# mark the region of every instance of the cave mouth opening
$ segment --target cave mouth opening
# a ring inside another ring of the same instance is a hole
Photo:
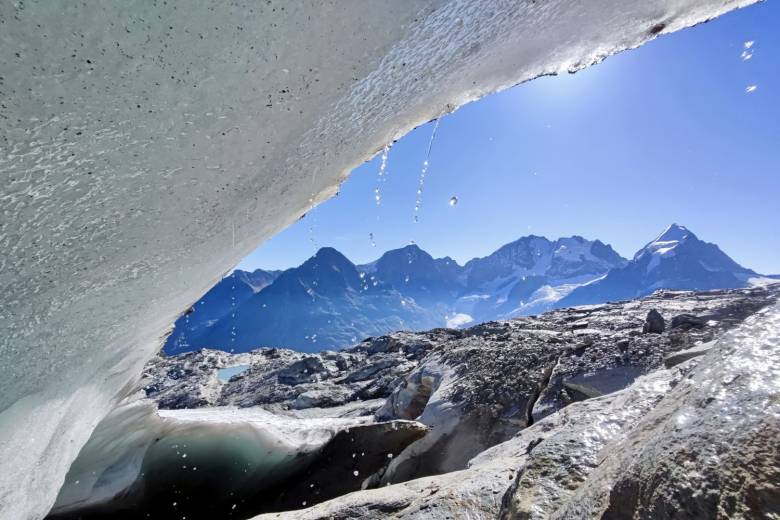
[[[780,46],[767,38],[757,43],[741,27],[722,29],[735,14],[721,20],[672,35],[573,75],[539,79],[480,100],[419,128],[357,169],[335,197],[261,247],[181,316],[165,346],[165,357],[152,363],[144,395],[166,411],[116,445],[106,446],[99,427],[88,448],[116,460],[77,461],[73,467],[90,474],[89,463],[106,466],[90,481],[95,490],[113,490],[113,482],[130,482],[104,503],[80,507],[91,495],[74,492],[70,508],[54,509],[50,520],[117,518],[247,518],[260,513],[297,509],[381,482],[393,459],[426,437],[428,430],[420,421],[436,388],[413,369],[425,353],[409,350],[407,368],[368,363],[369,356],[401,349],[382,337],[396,330],[462,329],[493,320],[533,314],[613,293],[567,299],[638,258],[633,253],[652,243],[660,265],[689,229],[695,229],[746,263],[762,273],[776,272],[763,257],[776,187],[746,192],[743,186],[761,184],[777,159],[768,131],[777,108],[763,93],[762,50]],[[425,392],[411,396],[414,416],[386,415],[385,400],[416,376]],[[286,423],[306,420],[319,439],[294,437],[271,417],[243,417],[240,410],[258,407]],[[497,443],[534,422],[533,410],[514,404],[524,418],[509,414],[490,442]],[[730,287],[754,277],[745,270],[732,270],[731,277],[705,266],[710,287]],[[189,410],[236,406],[235,418],[213,422],[203,416],[189,422]],[[349,366],[350,359],[322,351],[359,348],[367,367]],[[722,215],[736,192],[746,196],[739,215]],[[440,473],[436,467],[411,470],[404,479]],[[66,489],[84,483],[77,470],[66,479]],[[332,374],[350,371],[337,390]],[[127,435],[118,422],[102,431]],[[709,45],[728,37],[732,49]],[[701,74],[702,67],[717,71],[719,78]],[[337,429],[316,421],[341,421]],[[446,457],[437,457],[440,467],[450,467]],[[754,166],[749,173],[738,169],[743,163]],[[505,270],[504,258],[518,261]],[[731,143],[713,150],[713,141]],[[273,372],[273,385],[262,377]],[[445,437],[431,449],[447,445]]]

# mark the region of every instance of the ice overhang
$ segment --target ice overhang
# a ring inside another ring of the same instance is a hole
[[[336,192],[348,172],[382,147],[422,123],[491,92],[543,75],[577,70],[617,52],[754,2],[750,0],[549,0],[545,1],[451,0],[284,2],[138,2],[7,2],[0,5],[0,330],[0,505],[0,518],[40,518],[49,510],[68,467],[98,421],[134,386],[144,362],[153,354],[174,318],[254,247]]]

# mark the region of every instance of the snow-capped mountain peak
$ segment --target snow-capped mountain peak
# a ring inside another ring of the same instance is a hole
[[[689,241],[698,241],[698,238],[689,230],[685,227],[674,223],[669,226],[657,237],[652,241],[646,245],[636,253],[634,259],[638,260],[646,255],[653,255],[657,257],[672,256],[676,248],[682,243]]]
[[[670,224],[654,241],[682,241],[690,237],[694,239],[698,238],[688,229],[684,226],[679,225],[675,223]]]
[[[745,287],[749,279],[756,276],[754,272],[739,265],[715,245],[701,240],[687,228],[673,223],[635,254],[632,260],[622,268],[610,270],[604,278],[578,288],[561,300],[560,305],[577,305],[632,298],[649,294],[660,288],[680,290],[702,290]]]

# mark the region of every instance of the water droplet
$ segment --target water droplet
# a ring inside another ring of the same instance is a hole
[[[410,279],[409,275],[406,275],[404,281],[406,283],[408,283]]]
[[[366,273],[365,272],[361,272],[360,274],[359,272],[359,277],[362,279],[364,279],[366,275]]]
[[[457,205],[458,201],[458,199],[456,196],[452,196],[449,200],[449,204],[450,206],[454,206]]]
[[[385,178],[385,174],[390,146],[385,145],[382,152],[380,167],[379,171],[377,175],[377,184],[384,182]],[[381,195],[379,186],[377,186],[374,190],[376,204],[379,205],[381,204]]]
[[[742,60],[745,61],[750,60],[753,56],[753,51],[744,50],[740,55]]]
[[[744,44],[743,43],[745,49],[749,49],[754,45],[754,41],[752,40],[748,41],[745,41]]]
[[[370,232],[369,235],[370,242],[372,247],[376,247],[376,242],[375,244],[374,236],[372,232]]]
[[[755,91],[757,89],[757,85],[750,85],[745,88],[745,92],[747,93],[751,93]]]
[[[415,205],[414,223],[419,221],[417,214],[420,208],[422,200],[422,189],[426,173],[427,173],[432,146],[434,142],[439,123],[439,119],[436,119],[433,128],[426,153],[425,159],[423,162],[420,174],[416,200]]]
[[[353,475],[357,477],[358,475],[359,477],[359,472],[358,470],[354,470],[353,473]]]

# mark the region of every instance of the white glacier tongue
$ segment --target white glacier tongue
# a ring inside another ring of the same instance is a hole
[[[540,75],[577,70],[621,50],[749,4],[754,0],[554,1],[539,3],[453,0],[414,0],[406,2],[295,3],[230,6],[218,2],[112,3],[7,2],[0,5],[0,98],[0,163],[3,217],[0,221],[0,286],[2,297],[0,356],[0,519],[41,519],[52,505],[69,466],[99,420],[133,387],[145,361],[157,350],[173,319],[259,243],[295,220],[313,205],[333,195],[349,171],[415,126],[481,96]]]

